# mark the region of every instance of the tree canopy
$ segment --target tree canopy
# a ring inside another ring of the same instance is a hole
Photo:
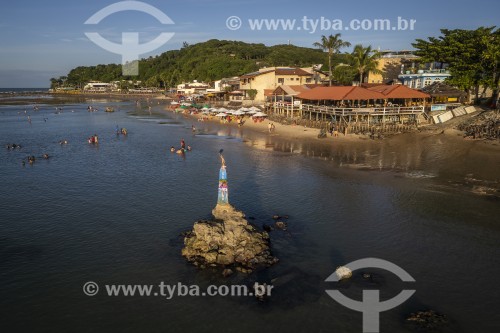
[[[500,74],[499,66],[500,60],[500,30],[495,27],[480,27],[474,30],[453,29],[455,30],[441,29],[441,36],[437,37],[429,37],[428,40],[418,39],[412,45],[417,49],[416,55],[420,56],[422,61],[429,62],[439,62],[448,64],[451,76],[447,81],[450,84],[462,89],[469,94],[473,91],[478,95],[480,86],[489,87],[493,90],[493,104],[498,98],[498,93]]]
[[[312,44],[317,47],[328,52],[328,61],[329,81],[329,85],[332,86],[332,59],[334,54],[338,53],[341,48],[348,47],[351,45],[350,42],[344,41],[340,38],[342,34],[338,33],[337,34],[328,36],[322,35],[320,43],[319,41]]]
[[[114,64],[76,67],[69,72],[64,83],[68,85],[80,86],[84,83],[94,80],[106,82],[122,80],[138,80],[151,85],[167,87],[192,80],[211,81],[226,77],[236,76],[257,70],[264,66],[310,66],[314,64],[324,64],[327,60],[326,55],[321,50],[290,45],[283,45],[267,46],[263,44],[254,44],[237,41],[219,40],[213,39],[205,42],[191,45],[185,43],[180,50],[171,50],[154,57],[139,60],[139,76],[127,77],[122,76],[122,69],[120,64]],[[61,83],[61,78],[51,80],[52,84],[56,85]]]

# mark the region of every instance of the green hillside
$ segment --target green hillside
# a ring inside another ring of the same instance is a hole
[[[121,72],[121,65],[117,64],[101,65],[75,68],[70,71],[67,76],[56,79],[51,79],[52,85],[72,85],[77,86],[92,80],[107,82],[124,79],[129,80],[141,80],[149,86],[172,86],[176,84],[193,80],[211,81],[226,77],[235,76],[254,71],[261,67],[268,66],[309,66],[313,64],[327,64],[326,54],[320,50],[290,45],[265,46],[264,44],[251,44],[238,41],[230,41],[213,39],[205,42],[191,45],[186,44],[179,50],[171,50],[155,57],[140,60],[139,67],[139,76],[133,77],[122,77]]]

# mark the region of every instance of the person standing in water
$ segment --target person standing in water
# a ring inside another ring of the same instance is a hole
[[[184,149],[185,149],[186,144],[185,143],[184,139],[181,139],[181,148]]]

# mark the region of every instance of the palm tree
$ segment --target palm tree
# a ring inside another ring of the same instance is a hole
[[[381,55],[378,51],[372,50],[371,46],[364,47],[360,44],[355,46],[353,51],[351,55],[351,61],[352,65],[359,75],[360,79],[360,84],[363,83],[364,75],[366,73],[371,72],[375,74],[382,74],[382,71],[378,67],[379,63],[378,59],[379,59]]]
[[[313,45],[322,49],[328,52],[328,58],[329,80],[329,85],[332,86],[332,65],[331,65],[333,54],[338,53],[341,48],[348,47],[352,44],[339,38],[342,34],[338,33],[337,34],[328,36],[322,35],[320,42],[313,43]]]

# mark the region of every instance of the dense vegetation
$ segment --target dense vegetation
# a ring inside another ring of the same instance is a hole
[[[139,76],[133,77],[123,77],[121,71],[121,65],[117,64],[90,66],[82,66],[72,69],[67,76],[51,79],[52,86],[80,86],[88,81],[95,80],[106,82],[121,80],[139,80],[148,86],[163,86],[171,87],[176,84],[196,79],[202,81],[211,81],[226,77],[236,76],[254,71],[264,66],[310,66],[314,64],[324,64],[327,60],[326,54],[318,49],[286,45],[265,46],[264,44],[251,44],[238,41],[217,40],[213,39],[206,42],[190,45],[186,44],[179,50],[171,50],[155,57],[139,60]]]
[[[494,104],[498,97],[500,78],[500,30],[495,27],[481,27],[474,30],[453,29],[455,30],[442,29],[440,37],[429,37],[428,40],[418,39],[412,45],[417,49],[416,54],[420,56],[422,62],[430,62],[435,61],[448,64],[451,76],[451,78],[447,79],[447,83],[460,88],[469,94],[474,93],[477,101],[480,87],[484,89],[490,87],[493,91],[492,104]]]

